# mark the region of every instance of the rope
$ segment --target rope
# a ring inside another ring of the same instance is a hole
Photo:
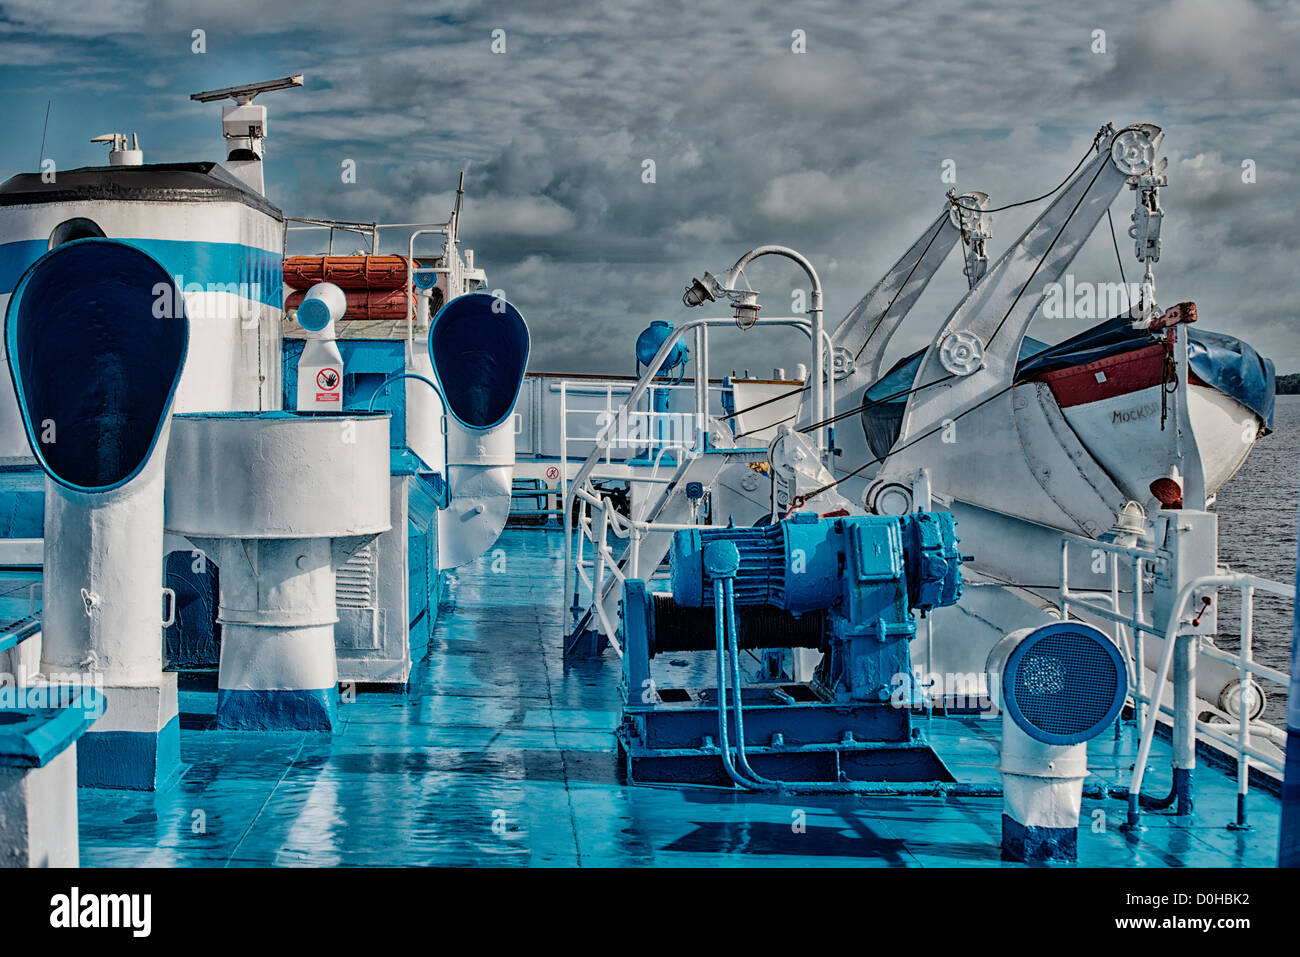
[[[986,210],[958,203],[955,198],[950,200],[953,204],[969,211],[990,213],[997,212],[1039,202],[1051,196],[1063,188],[1083,165],[1096,148],[1103,136],[1104,128],[1094,137],[1093,142],[1075,166],[1061,183],[1048,192],[1033,198]],[[1111,138],[1111,142],[1121,134],[1128,131],[1140,129],[1136,126],[1129,126],[1115,132]]]
[[[882,464],[890,455],[902,451],[947,428],[947,423],[956,421],[1009,391],[1015,386],[1014,381],[1003,388],[930,430],[887,452],[885,456],[872,459],[845,475],[802,496],[806,500],[831,489],[877,464]],[[1036,264],[989,338],[990,345],[1000,331],[1036,275],[1102,172],[1106,167],[1103,162],[1098,168]],[[1037,197],[995,208],[984,210],[961,203],[954,197],[948,198],[952,205],[969,211],[991,213],[1039,202],[1057,193],[1069,183],[1091,155],[1096,151],[1103,134],[1100,130],[1090,146],[1062,182],[1048,192]],[[824,421],[811,425],[799,431],[809,431],[864,411],[877,405],[940,383],[955,376],[948,376],[901,392],[858,409],[836,415]],[[878,322],[876,329],[912,275],[911,271]],[[1109,207],[1106,214],[1110,220],[1112,238],[1118,259],[1120,259]],[[1023,361],[1031,361],[1055,346],[1050,346]],[[1111,136],[1111,142],[1122,133],[1138,127],[1126,127]],[[930,243],[934,241],[943,226],[942,221]],[[912,268],[914,272],[925,253]],[[1121,259],[1120,268],[1122,278],[1124,274]]]
[[[718,421],[726,421],[755,410],[790,397],[800,394],[809,390],[810,386],[805,385],[797,389],[771,397],[748,407],[720,417],[719,416]]]
[[[1115,229],[1110,209],[1108,206],[1107,211],[1107,216],[1113,245],[1116,256],[1123,285],[1126,291],[1126,299],[1127,295],[1128,285],[1122,260],[1117,241]],[[1134,304],[1130,302],[1130,310]]]
[[[994,340],[1015,308],[1024,293],[1029,287],[1037,273],[1070,222],[1102,171],[1106,168],[1106,164],[1102,162],[1072,208],[1048,246],[1041,255],[1033,270],[1022,286],[1011,304],[989,338],[989,345]]]
[[[873,459],[844,476],[818,488],[804,495],[805,501],[825,491],[832,489],[850,478],[854,477],[873,465],[884,462],[890,455],[907,449],[932,435],[944,430],[950,422],[954,422],[1007,392],[1014,387],[1013,383],[994,393],[975,405],[964,410],[949,420],[889,451],[885,456]]]

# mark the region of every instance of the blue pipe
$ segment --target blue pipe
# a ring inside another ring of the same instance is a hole
[[[428,385],[435,392],[445,409],[449,408],[446,398],[438,385],[425,376],[414,372],[403,371],[387,377],[371,395],[367,411],[373,413],[375,400],[381,393],[385,393],[393,382],[409,378],[418,380]],[[437,503],[439,508],[446,509],[450,503],[450,482],[443,482],[444,492],[443,501]],[[449,470],[449,456],[447,432],[443,430],[444,458],[443,469]],[[409,413],[407,420],[409,429]]]
[[[737,741],[736,745],[737,755],[741,770],[764,790],[780,789],[784,786],[779,782],[764,778],[755,772],[749,764],[746,752],[744,735],[741,674],[739,665],[738,640],[734,608],[734,578],[728,577],[721,580],[724,587],[724,599],[727,611],[726,620],[732,672],[732,679],[735,689],[733,700]]]
[[[731,757],[726,708],[727,671],[723,636],[727,633],[734,634],[734,617],[728,630],[724,616],[734,613],[734,599],[723,588],[724,577],[718,576],[715,580],[715,642],[718,676],[719,745],[725,770],[736,786],[748,790],[800,794],[832,793],[889,796],[945,796],[979,798],[1001,798],[1003,793],[1001,787],[953,782],[904,782],[876,781],[848,782],[776,782],[761,778],[750,770],[756,780],[750,780],[738,771]],[[734,706],[738,722],[737,752],[745,768],[749,767],[743,744],[743,712],[741,707],[739,680],[736,676],[736,694]],[[1104,789],[1098,786],[1084,788],[1084,796],[1091,799],[1105,797]],[[738,658],[733,658],[733,673],[738,676]],[[737,646],[733,641],[732,650],[733,655]]]
[[[724,633],[733,636],[732,651],[734,656],[738,644],[734,641],[734,617],[730,618],[730,628],[725,617],[734,614],[734,598],[722,585],[728,578],[715,576],[715,644],[718,674],[718,737],[724,768],[736,786],[748,790],[801,794],[830,793],[889,796],[944,796],[978,798],[1000,798],[1003,794],[1001,787],[953,782],[904,782],[876,781],[848,782],[779,782],[761,778],[749,768],[743,741],[743,711],[740,701],[738,658],[732,657],[732,667],[736,688],[734,707],[737,720],[737,753],[744,767],[756,780],[751,780],[738,771],[731,757],[726,708],[727,670],[724,649]],[[1107,795],[1102,786],[1085,786],[1083,796],[1099,800]]]
[[[1171,807],[1178,798],[1179,790],[1176,781],[1171,787],[1169,794],[1163,797],[1156,797],[1145,793],[1138,796],[1141,808],[1151,810],[1162,810]],[[1129,800],[1131,796],[1128,787],[1115,787],[1107,790],[1107,797],[1124,800]]]
[[[735,573],[734,569],[728,574],[717,567],[712,567],[709,574],[714,578],[715,596],[715,640],[719,678],[719,738],[724,766],[729,776],[738,786],[749,790],[797,794],[874,794],[921,795],[944,794],[971,797],[1001,797],[1001,788],[948,782],[797,782],[775,781],[763,778],[753,771],[748,762],[743,735],[743,708],[735,624],[734,595],[729,586]],[[737,770],[732,760],[726,725],[726,662],[724,656],[724,632],[730,639],[730,661],[735,687],[733,707],[737,728],[736,754],[741,768],[749,778]],[[1101,797],[1099,788],[1097,793],[1088,795]]]
[[[738,773],[732,762],[728,738],[726,700],[727,672],[723,645],[724,627],[724,615],[726,611],[726,604],[724,600],[724,579],[718,578],[715,582],[715,632],[718,675],[718,694],[719,744],[725,770],[734,783],[743,789],[752,790],[766,790],[765,786],[745,778]],[[736,695],[738,700],[740,690],[737,686]]]

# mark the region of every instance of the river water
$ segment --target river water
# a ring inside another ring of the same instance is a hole
[[[1300,460],[1300,396],[1277,396],[1273,433],[1258,441],[1246,463],[1218,494],[1215,510],[1219,513],[1220,560],[1236,569],[1285,582],[1294,582],[1296,570],[1298,482],[1298,464]],[[1292,627],[1291,602],[1269,596],[1256,596],[1254,653],[1258,661],[1284,671],[1289,671]],[[1239,606],[1234,593],[1221,592],[1219,634],[1216,643],[1233,652],[1239,647]],[[1265,718],[1282,726],[1285,722],[1285,696],[1273,682],[1262,683],[1270,701]]]

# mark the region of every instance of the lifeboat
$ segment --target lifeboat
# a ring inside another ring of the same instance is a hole
[[[1016,384],[1038,381],[1048,386],[1068,425],[1088,452],[1126,494],[1141,502],[1149,497],[1150,478],[1167,472],[1168,449],[1157,437],[1172,428],[1173,403],[1163,394],[1174,386],[1173,342],[1166,329],[1135,328],[1129,316],[1122,314],[1054,346],[1025,337],[1015,375]],[[1190,426],[1201,454],[1207,495],[1213,495],[1243,465],[1256,439],[1272,430],[1275,387],[1275,367],[1247,344],[1229,335],[1189,326],[1188,342]],[[925,351],[905,357],[864,394],[862,421],[872,453],[884,458],[897,439],[906,402]],[[1195,321],[1195,308],[1188,302],[1182,321]]]
[[[286,257],[283,269],[285,283],[295,289],[305,290],[320,282],[330,282],[345,290],[370,289],[393,289],[404,288],[410,272],[409,260],[399,255],[314,255]]]
[[[1152,475],[1161,475],[1167,456],[1152,434],[1174,428],[1172,405],[1167,399],[1176,382],[1173,340],[1168,331],[1136,329],[1126,315],[1109,321],[1020,363],[1016,382],[1036,380],[1048,385],[1066,420],[1083,445],[1124,490],[1138,499]],[[1231,336],[1191,327],[1188,332],[1188,418],[1201,455],[1206,494],[1213,496],[1244,463],[1256,439],[1272,430],[1275,383],[1274,366],[1247,344]],[[1174,307],[1186,322],[1195,321],[1195,307],[1189,303]]]

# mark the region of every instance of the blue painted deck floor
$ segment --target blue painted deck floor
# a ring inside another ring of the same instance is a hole
[[[343,729],[333,735],[210,731],[216,692],[182,692],[182,756],[190,769],[171,789],[157,794],[80,790],[81,851],[83,866],[483,865],[634,866],[1003,866],[999,858],[1001,799],[889,797],[813,798],[623,785],[612,731],[618,719],[618,659],[566,664],[562,658],[561,539],[556,532],[511,529],[498,544],[507,557],[504,573],[493,573],[493,555],[456,573],[428,655],[416,670],[408,694],[365,694],[343,708]],[[1148,811],[1140,836],[1122,832],[1123,802],[1085,799],[1079,845],[1082,866],[1271,866],[1276,862],[1278,799],[1256,789],[1251,793],[1252,832],[1228,831],[1235,803],[1232,779],[1206,766],[1197,771],[1197,810],[1191,820]],[[996,784],[998,722],[972,717],[932,718],[930,738],[960,781]],[[1091,745],[1092,783],[1126,784],[1135,746],[1128,727],[1118,742],[1105,734]],[[1155,794],[1169,786],[1168,750],[1158,741],[1147,788]]]

